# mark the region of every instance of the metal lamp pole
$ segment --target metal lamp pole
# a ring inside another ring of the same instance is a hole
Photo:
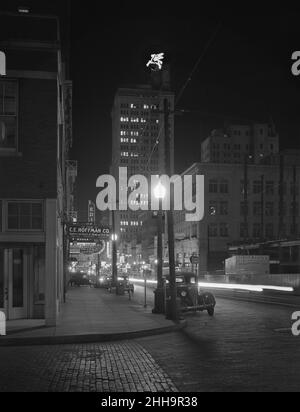
[[[167,212],[168,241],[169,259],[169,277],[170,299],[170,313],[166,315],[172,320],[176,322],[178,321],[177,301],[176,282],[175,264],[174,235],[174,223],[173,219],[174,199],[174,186],[172,182],[170,185],[170,208]],[[164,98],[164,116],[165,146],[165,167],[167,175],[171,176],[173,173],[171,162],[171,151],[169,123],[170,110],[169,105],[168,99]]]
[[[115,213],[113,209],[112,212],[112,231],[113,229],[112,238],[112,286],[116,286],[117,282],[118,275],[117,264],[117,247],[116,249],[117,236],[115,232]]]
[[[162,200],[165,195],[165,188],[162,187],[162,185],[158,185],[154,190],[156,198],[159,200],[159,208],[157,216],[157,287],[154,292],[155,296],[153,313],[161,314],[165,312],[164,292],[163,283],[163,254],[162,227],[163,223],[162,214]]]

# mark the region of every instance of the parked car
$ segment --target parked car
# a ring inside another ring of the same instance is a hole
[[[212,293],[199,290],[196,280],[196,277],[194,273],[186,272],[177,272],[176,275],[176,286],[177,298],[180,312],[185,312],[208,311],[209,316],[213,316],[216,304],[215,296]],[[170,297],[169,274],[165,279],[166,295],[167,300]]]
[[[110,285],[111,281],[111,277],[107,275],[103,275],[99,277],[98,276],[95,284],[95,288],[108,288]]]
[[[119,295],[123,295],[125,292],[134,294],[134,284],[129,281],[129,277],[127,275],[123,275],[119,277],[117,282],[116,293]]]
[[[87,285],[91,286],[92,284],[90,279],[86,274],[78,272],[78,273],[72,275],[69,281],[69,285],[72,286],[76,286],[78,287],[83,286],[87,286]]]

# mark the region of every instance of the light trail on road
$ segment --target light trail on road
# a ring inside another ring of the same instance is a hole
[[[198,282],[198,286],[203,288],[207,287],[208,288],[225,289],[232,290],[243,290],[261,293],[265,290],[284,292],[288,292],[290,293],[294,292],[294,288],[290,287],[277,286],[273,285],[256,285],[242,284],[220,283]],[[131,282],[144,283],[144,279],[129,278]],[[157,281],[153,280],[146,280],[147,284],[157,284]]]

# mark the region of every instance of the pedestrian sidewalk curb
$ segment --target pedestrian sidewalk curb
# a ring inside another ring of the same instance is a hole
[[[74,335],[56,336],[29,337],[11,338],[6,336],[2,338],[0,335],[0,347],[15,346],[28,346],[51,345],[74,344],[80,344],[108,342],[123,340],[133,339],[169,333],[179,331],[183,329],[187,326],[187,321],[183,319],[180,323],[169,326],[152,329],[141,330],[121,333],[91,334]]]

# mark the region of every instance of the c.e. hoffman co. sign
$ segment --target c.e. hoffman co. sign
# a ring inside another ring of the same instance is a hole
[[[77,225],[72,225],[68,226],[68,234],[71,239],[76,240],[88,239],[92,240],[101,239],[105,239],[109,238],[110,232],[110,228],[105,226],[88,225],[82,224],[75,224]]]

